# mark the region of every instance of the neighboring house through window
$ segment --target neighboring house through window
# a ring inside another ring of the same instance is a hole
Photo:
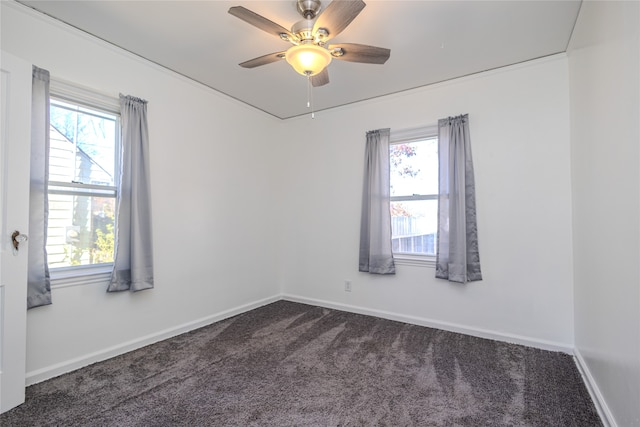
[[[64,276],[73,276],[104,272],[113,263],[114,251],[114,239],[116,223],[120,142],[120,122],[118,102],[80,89],[60,84],[54,86],[52,81],[50,105],[49,181],[48,186],[49,208],[47,242],[47,256],[53,279],[62,271]]]
[[[438,204],[438,151],[437,128],[435,127],[391,132],[390,147],[390,200],[392,232],[392,250],[396,259],[414,259],[431,261],[435,259],[436,251]]]

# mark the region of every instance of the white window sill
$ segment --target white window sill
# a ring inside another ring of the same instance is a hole
[[[90,266],[74,267],[58,268],[50,270],[51,284],[51,288],[62,288],[94,284],[102,284],[107,285],[111,276],[113,263]]]
[[[431,268],[435,268],[436,262],[436,257],[434,256],[415,255],[407,254],[394,254],[394,261],[396,265],[404,265],[424,267]]]

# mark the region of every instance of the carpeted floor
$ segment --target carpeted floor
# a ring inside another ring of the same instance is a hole
[[[477,338],[398,322],[284,301],[280,301],[235,317],[73,372],[27,388],[26,403],[0,416],[2,426],[402,426],[601,426],[597,413],[572,359],[569,355]]]

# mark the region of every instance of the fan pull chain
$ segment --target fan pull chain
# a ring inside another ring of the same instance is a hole
[[[311,118],[314,119],[315,115],[313,107],[313,90],[310,73],[307,73],[307,108],[311,108]]]
[[[307,108],[310,108],[311,106],[311,83],[310,74],[307,73]]]

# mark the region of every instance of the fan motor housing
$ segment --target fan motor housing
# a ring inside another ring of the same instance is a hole
[[[293,34],[297,36],[301,40],[312,40],[313,38],[312,34],[313,24],[313,20],[304,19],[297,22],[293,25],[291,29]]]
[[[313,30],[314,22],[313,20],[304,19],[297,22],[292,26],[291,32],[301,41],[312,41],[316,44],[324,45],[325,40],[329,34],[327,30],[323,28],[318,28],[314,34]]]

